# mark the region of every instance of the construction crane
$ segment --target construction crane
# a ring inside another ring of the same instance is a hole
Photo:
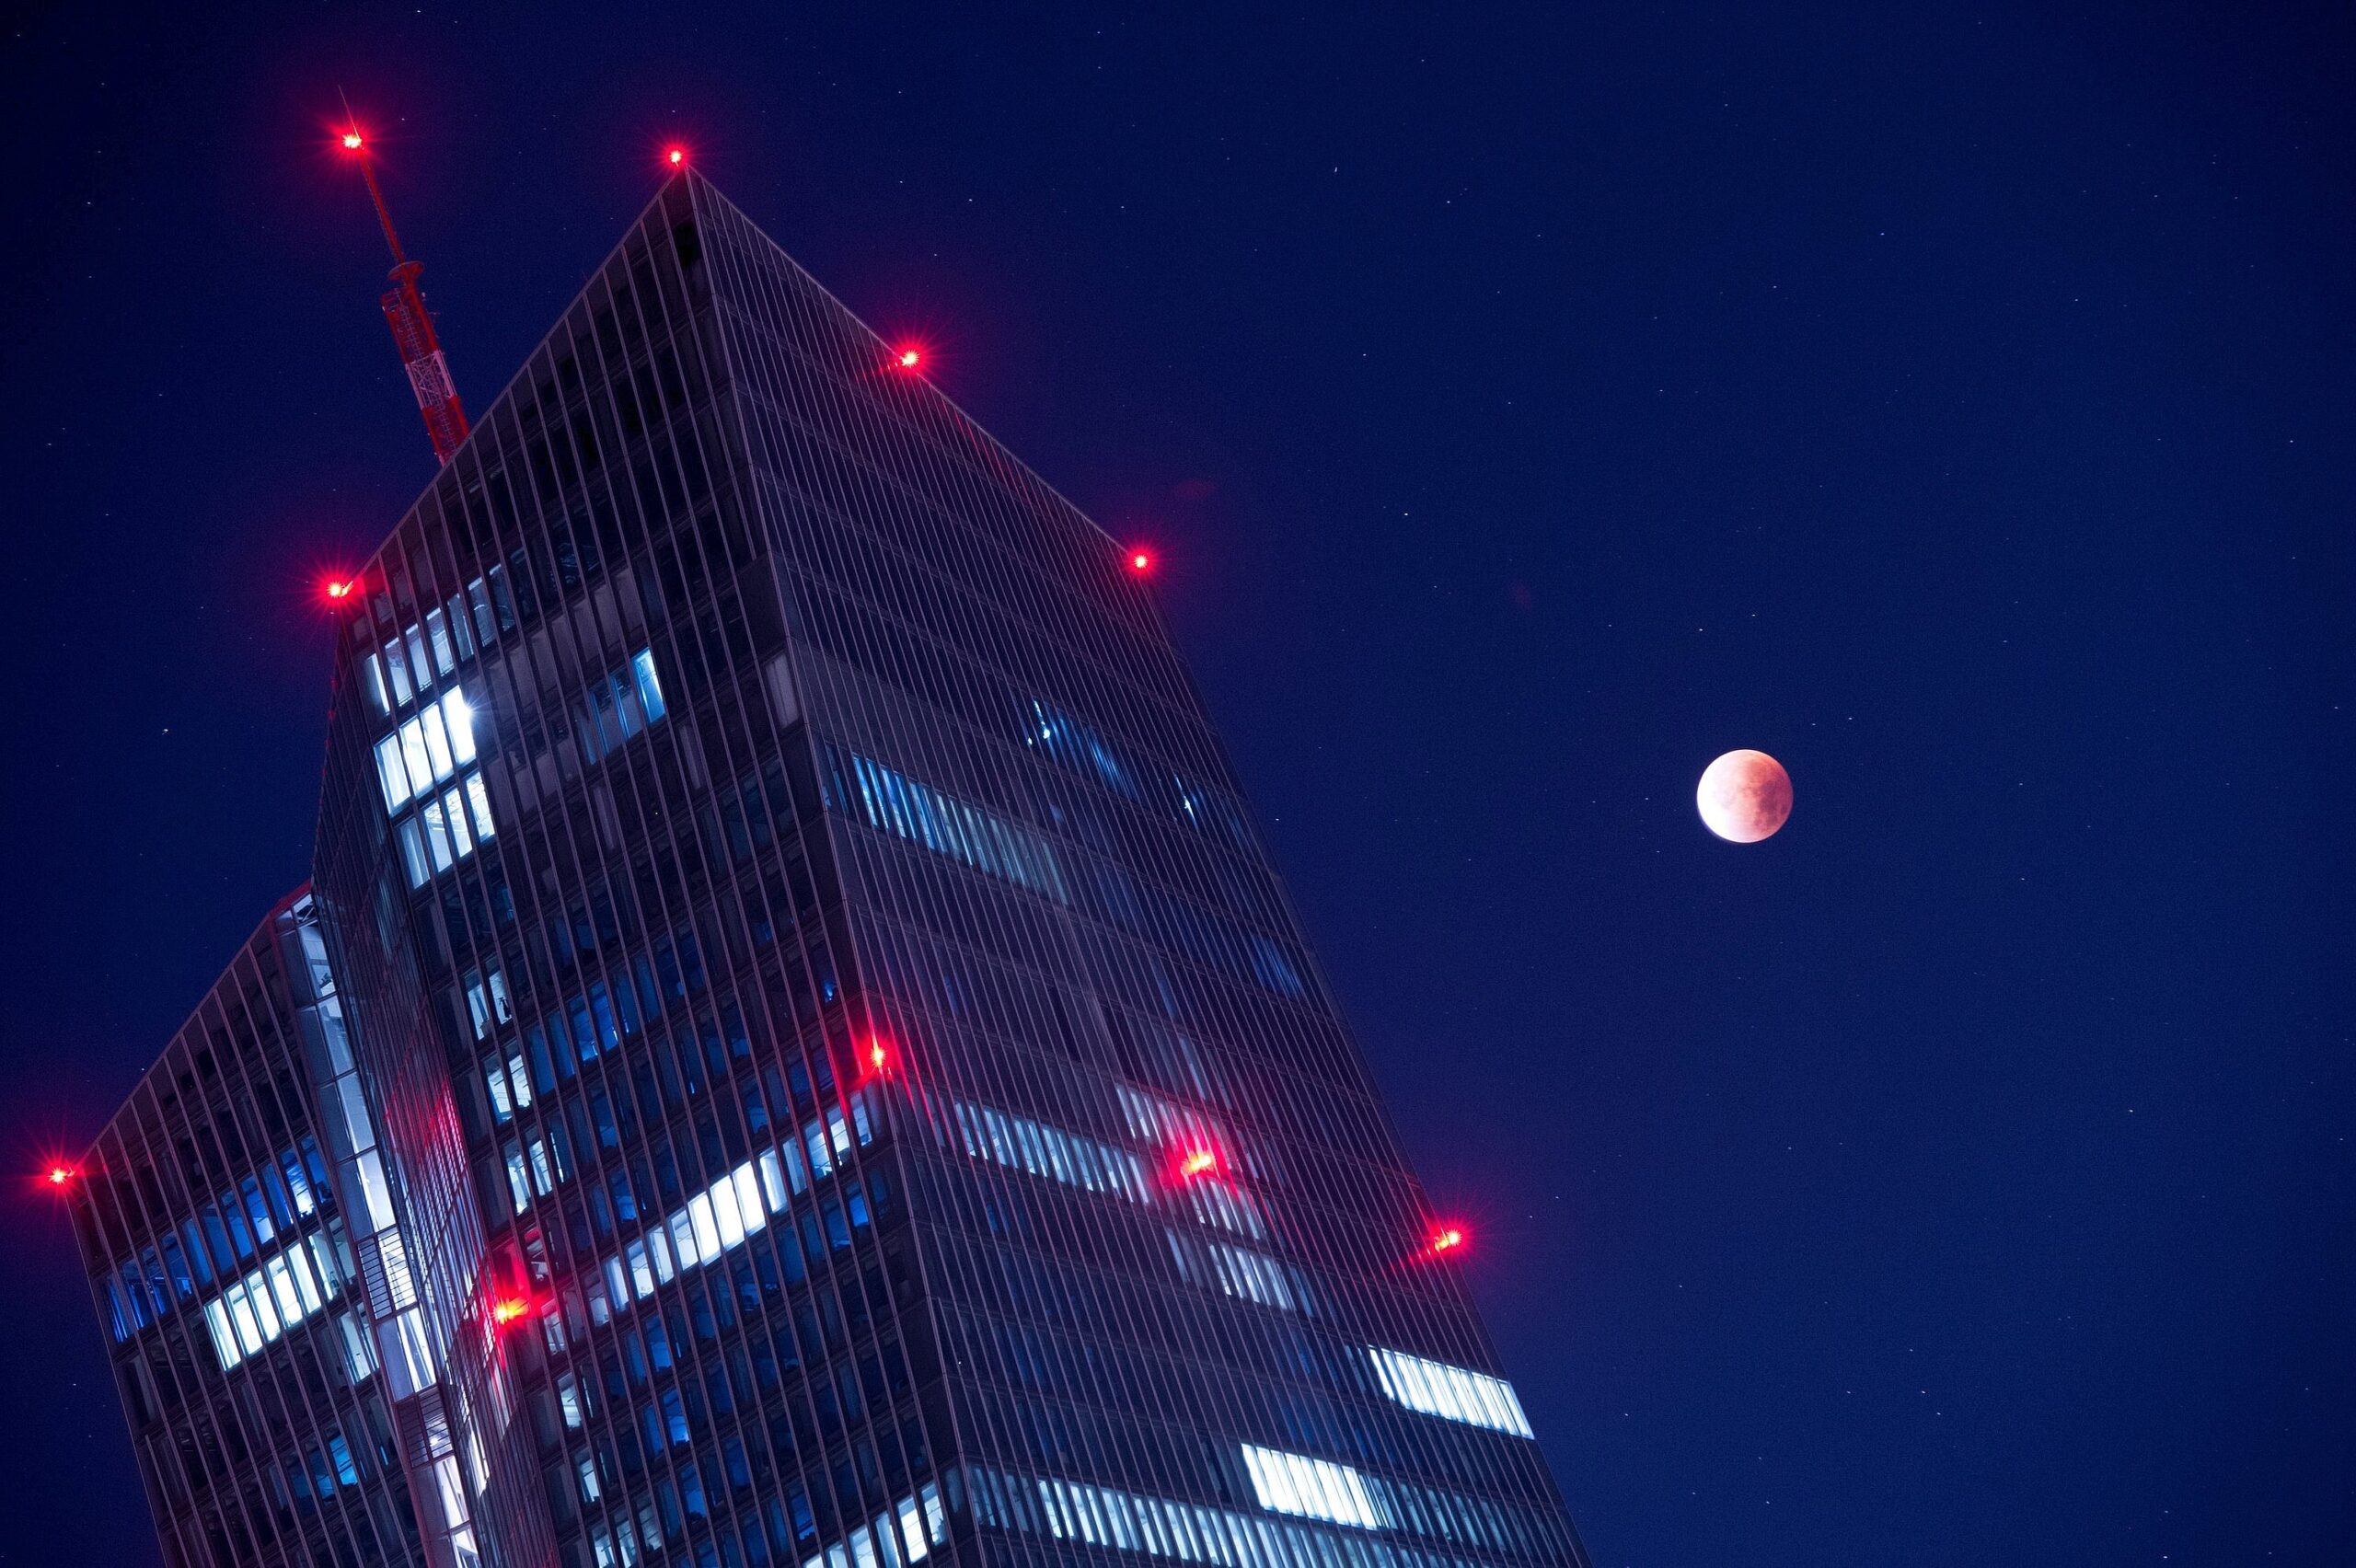
[[[346,105],[346,128],[339,138],[343,151],[358,163],[395,262],[389,274],[392,286],[382,294],[380,303],[410,380],[438,460],[446,464],[468,434],[468,423],[417,282],[423,265],[405,255],[373,169],[368,144]]]

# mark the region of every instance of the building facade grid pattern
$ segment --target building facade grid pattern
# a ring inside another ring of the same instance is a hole
[[[933,1555],[1006,1564],[1152,1555],[1254,1567],[1585,1562],[1461,1282],[1423,1251],[1430,1217],[1153,605],[1111,539],[918,377],[703,179],[688,173],[664,187],[363,574],[340,646],[317,865],[318,927],[363,1091],[382,1130],[381,1217],[354,1245],[375,1343],[405,1358],[381,1383],[434,1563],[895,1566]]]
[[[347,1216],[329,1166],[339,1141],[318,1104],[305,1047],[302,1009],[314,1000],[294,929],[308,900],[298,892],[262,922],[78,1164],[72,1215],[166,1560],[172,1564],[421,1564],[424,1560],[365,1313]]]

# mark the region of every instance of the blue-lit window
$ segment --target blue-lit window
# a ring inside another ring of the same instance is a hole
[[[1297,998],[1303,997],[1305,990],[1300,975],[1276,943],[1267,937],[1254,933],[1251,938],[1254,975],[1265,986],[1284,995]]]
[[[1068,905],[1069,896],[1059,860],[1050,844],[1037,834],[872,761],[826,743],[823,749],[828,779],[828,804],[857,814],[870,825]]]
[[[487,1038],[494,1027],[512,1022],[514,1018],[502,969],[494,966],[486,971],[470,971],[466,977],[465,989],[470,1024],[477,1041]]]
[[[176,1236],[167,1235],[160,1242],[161,1252],[167,1274],[178,1297],[183,1299],[194,1294],[196,1283]]]
[[[1172,775],[1172,781],[1176,792],[1180,816],[1191,825],[1207,834],[1224,836],[1234,847],[1249,855],[1253,848],[1250,834],[1239,807],[1221,791],[1191,784],[1184,776]]]
[[[198,1285],[209,1285],[214,1277],[214,1265],[206,1247],[199,1220],[192,1217],[182,1225],[181,1233],[186,1242],[186,1253]]]
[[[316,1195],[311,1171],[307,1169],[303,1152],[290,1148],[279,1154],[279,1175],[291,1200],[294,1216],[307,1218],[319,1205],[319,1197],[324,1195],[323,1192]]]
[[[1104,737],[1044,699],[1033,700],[1032,724],[1025,741],[1068,768],[1091,775],[1114,790],[1134,801],[1142,797],[1134,772],[1126,767],[1112,744]]]
[[[267,1243],[273,1239],[275,1232],[270,1205],[265,1202],[260,1182],[257,1178],[246,1178],[240,1187],[255,1237],[259,1242]]]
[[[962,1100],[950,1103],[959,1143],[967,1155],[1096,1193],[1119,1196],[1140,1205],[1152,1202],[1143,1162],[1134,1153],[1037,1122]]]
[[[594,682],[578,707],[579,738],[585,760],[597,761],[664,717],[666,707],[651,651],[641,650],[632,655],[624,668]]]

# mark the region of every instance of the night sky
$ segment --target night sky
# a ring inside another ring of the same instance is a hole
[[[9,612],[0,1167],[26,1170],[95,1131],[267,905],[306,875],[329,678],[318,575],[368,550],[433,472],[375,297],[387,262],[360,186],[326,149],[340,84],[368,124],[463,393],[484,406],[653,192],[666,136],[878,329],[925,339],[937,382],[1114,533],[1160,551],[1161,600],[1423,1177],[1475,1235],[1465,1263],[1598,1565],[2342,1562],[2356,1528],[2350,748],[2356,123],[2350,12],[2223,6],[1456,6],[1266,17],[1263,6],[941,7],[780,20],[784,8],[469,7],[36,7],[2,42],[0,546]],[[0,1196],[1,1563],[158,1561],[69,1231],[23,1182]],[[1798,791],[1790,826],[1748,848],[1709,838],[1692,799],[1703,766],[1737,745],[1780,756]]]

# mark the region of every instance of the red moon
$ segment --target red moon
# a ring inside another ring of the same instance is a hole
[[[1699,814],[1711,832],[1726,841],[1746,844],[1764,840],[1778,831],[1789,817],[1793,803],[1793,789],[1788,774],[1777,760],[1759,751],[1744,749],[1728,752],[1711,763],[1701,778],[1696,797]]]

